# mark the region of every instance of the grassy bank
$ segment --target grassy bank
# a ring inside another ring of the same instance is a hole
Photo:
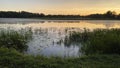
[[[1,48],[0,49],[0,68],[119,68],[120,66],[120,56],[118,55],[102,55],[86,56],[79,58],[70,58],[66,59],[62,58],[56,58],[54,57],[48,58],[40,56],[36,56],[36,57],[24,55],[13,49]]]

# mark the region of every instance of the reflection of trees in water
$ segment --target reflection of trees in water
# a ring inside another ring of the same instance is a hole
[[[46,21],[45,20],[37,19],[31,19],[19,18],[0,18],[0,24],[18,24],[16,23],[20,24],[24,24],[23,25],[27,24],[36,23],[45,23]]]
[[[58,23],[67,23],[65,22],[70,23],[80,23],[80,20],[49,20],[48,23],[53,23],[51,22]]]
[[[112,28],[110,27],[115,28],[116,28],[115,25],[120,25],[120,21],[118,20],[87,20],[89,21],[84,21],[84,22],[97,25],[102,25],[106,27],[104,28]],[[100,28],[102,27],[97,27]]]
[[[111,24],[107,23],[105,24],[106,28],[114,27],[114,24]]]

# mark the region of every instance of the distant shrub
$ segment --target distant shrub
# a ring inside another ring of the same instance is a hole
[[[27,31],[19,30],[21,31],[7,30],[1,30],[0,33],[0,47],[13,48],[21,52],[27,49],[28,46],[26,45],[28,41],[32,38],[32,36],[30,32],[31,31]]]

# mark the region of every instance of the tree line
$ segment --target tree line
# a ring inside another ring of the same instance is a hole
[[[44,14],[40,13],[42,14],[37,13],[33,13],[24,11],[19,12],[9,11],[0,11],[0,18],[35,18],[44,17]]]
[[[0,11],[0,18],[39,18],[52,19],[118,19],[119,21],[120,17],[120,14],[116,14],[116,12],[114,11],[107,11],[106,13],[102,14],[92,14],[84,16],[80,15],[46,15],[42,13],[34,13],[23,11],[19,12],[11,11]]]

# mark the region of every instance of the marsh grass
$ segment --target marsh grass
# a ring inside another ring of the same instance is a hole
[[[90,55],[83,56],[76,58],[68,58],[52,57],[34,56],[26,55],[21,52],[27,49],[27,42],[29,42],[32,38],[32,34],[31,30],[22,30],[18,31],[10,30],[1,30],[0,33],[0,68],[120,68],[120,55],[117,54],[120,54],[118,49],[120,48],[119,46],[120,36],[120,29],[114,29],[108,30],[104,29],[106,30],[95,30],[92,32],[91,32],[87,30],[82,33],[78,32],[74,32],[69,35],[70,36],[66,38],[67,43],[73,43],[71,42],[77,43],[81,43],[84,45],[82,46],[84,54],[88,54]]]
[[[88,29],[84,29],[84,31],[83,32],[79,32],[73,31],[68,34],[70,35],[67,35],[64,39],[64,43],[66,46],[70,46],[72,44],[80,44],[86,42],[89,38],[90,34],[89,36],[90,30]]]
[[[32,37],[32,33],[29,31],[25,31],[21,30],[17,31],[13,30],[1,30],[0,33],[0,47],[13,48],[21,52],[25,51],[27,48],[28,47],[27,44]]]
[[[20,52],[21,51],[25,50],[27,47],[26,43],[32,38],[32,34],[31,31],[26,31],[22,30],[18,31],[7,31],[5,30],[0,32],[0,64],[0,68],[120,68],[120,55],[115,54],[109,55],[111,54],[105,55],[89,55],[83,56],[76,58],[68,58],[52,57],[35,56],[33,56],[27,55]],[[77,42],[86,42],[85,44],[88,46],[92,46],[89,44],[89,45],[87,44],[92,42],[91,39],[94,40],[94,36],[96,41],[96,36],[99,41],[98,37],[99,38],[103,38],[103,36],[106,40],[109,39],[108,37],[111,36],[111,34],[106,37],[105,37],[107,33],[112,33],[112,39],[113,38],[115,38],[114,41],[116,38],[117,35],[118,37],[120,30],[113,29],[115,30],[97,30],[92,32],[86,31],[84,35],[84,31],[81,35],[81,33],[74,33],[74,37],[72,33],[68,41],[74,41],[74,43]],[[93,48],[89,47],[85,49],[89,49],[88,48],[92,49]],[[86,46],[83,46],[83,48],[86,47]],[[79,39],[79,40],[76,39],[80,38]],[[117,43],[119,41],[118,39]],[[101,42],[103,42],[102,40]],[[94,51],[93,53],[95,53]],[[90,52],[89,54],[91,54]],[[103,32],[104,31],[106,32]],[[115,36],[114,35],[115,33]],[[73,40],[70,40],[71,39]],[[83,39],[85,40],[82,40]],[[111,42],[112,44],[112,41]]]
[[[120,29],[97,29],[93,31],[86,30],[82,33],[78,32],[74,32],[71,34],[70,34],[69,38],[67,38],[68,40],[67,41],[71,43],[73,42],[74,43],[82,43],[82,47],[81,50],[84,54],[88,55],[93,54],[120,54],[120,50],[119,52],[120,48]]]

